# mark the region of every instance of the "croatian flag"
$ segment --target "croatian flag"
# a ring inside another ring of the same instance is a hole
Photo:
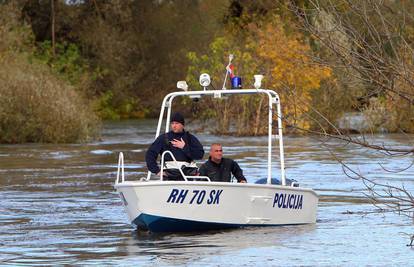
[[[226,68],[226,69],[228,72],[230,76],[230,78],[233,78],[235,76],[234,73],[234,66],[231,64],[229,64]]]

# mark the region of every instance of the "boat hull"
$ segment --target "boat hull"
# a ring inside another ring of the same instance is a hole
[[[247,226],[271,226],[315,223],[318,199],[314,190],[295,187],[274,185],[244,184],[209,182],[156,181],[148,182],[125,182],[114,185],[123,201],[131,222],[140,229],[147,229],[153,232],[178,232],[233,228]]]

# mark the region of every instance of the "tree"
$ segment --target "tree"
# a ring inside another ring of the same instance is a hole
[[[193,64],[189,69],[187,77],[191,84],[197,84],[193,77],[197,77],[199,72],[209,72],[214,77],[224,76],[225,70],[226,55],[235,54],[235,73],[244,77],[245,88],[251,87],[250,83],[254,74],[260,73],[265,74],[264,87],[275,89],[279,92],[284,103],[284,117],[290,124],[309,129],[310,123],[305,115],[309,111],[308,107],[312,100],[312,92],[321,88],[321,82],[331,77],[331,69],[314,62],[311,55],[312,51],[307,38],[300,32],[288,26],[291,21],[282,21],[279,16],[271,14],[260,21],[253,21],[241,24],[239,20],[250,21],[243,16],[229,25],[231,34],[217,38],[211,43],[209,52],[199,56],[195,53],[189,53],[189,57]],[[228,133],[231,120],[236,122],[239,130],[236,134],[247,135],[266,134],[266,127],[260,125],[262,111],[267,107],[262,98],[241,97],[235,100],[233,111],[229,111],[225,104],[221,105],[209,103],[207,110],[214,111],[209,115],[216,115],[221,133]],[[232,115],[221,117],[214,113],[216,109]],[[253,123],[254,127],[247,127]]]
[[[15,0],[8,3],[0,4],[0,33],[2,37],[0,41],[0,63],[3,67],[0,70],[0,143],[49,142],[56,143],[88,141],[98,136],[99,122],[83,95],[77,91],[66,81],[53,74],[50,68],[36,61],[30,60],[33,50],[33,43],[34,37],[31,27],[20,19],[21,6]]]
[[[414,3],[403,1],[375,1],[343,0],[334,2],[327,0],[309,1],[309,5],[305,7],[292,4],[291,9],[302,22],[303,30],[316,38],[315,43],[337,58],[334,62],[330,57],[321,57],[317,59],[333,69],[348,73],[364,87],[364,94],[362,98],[364,104],[363,112],[371,111],[371,116],[377,116],[377,123],[389,130],[403,132],[414,132],[414,94],[413,36],[414,18],[410,15],[414,7]],[[381,207],[380,212],[396,212],[414,219],[414,197],[410,190],[403,185],[383,183],[379,180],[370,178],[365,174],[350,167],[339,155],[335,155],[349,177],[361,180],[367,188],[367,195],[372,201],[374,205]],[[329,138],[336,138],[348,143],[350,142],[375,151],[386,157],[403,156],[413,158],[414,150],[408,135],[406,145],[401,147],[395,147],[385,144],[378,144],[374,135],[370,137],[344,135],[337,129],[338,135],[330,135],[322,127],[317,133]],[[384,172],[399,172],[413,167],[412,163],[399,169],[390,170],[383,167]],[[326,117],[320,116],[313,119],[321,121],[327,121]],[[409,246],[413,246],[413,235]],[[336,122],[330,121],[331,126]]]
[[[218,19],[224,11],[228,1],[224,0],[187,1],[183,0],[165,1],[96,1],[92,0],[82,1],[48,1],[26,0],[23,4],[23,14],[32,27],[38,47],[44,48],[51,42],[50,51],[53,55],[53,36],[55,36],[57,58],[60,53],[59,44],[66,51],[70,47],[76,46],[81,56],[87,63],[82,73],[88,72],[89,80],[84,88],[92,99],[96,99],[96,107],[104,118],[141,117],[155,115],[159,107],[159,103],[162,96],[174,89],[176,81],[185,77],[187,63],[186,50],[201,51],[208,45],[221,23]],[[51,18],[57,9],[59,14],[53,24]],[[55,62],[49,59],[48,64],[52,66]],[[154,96],[148,99],[148,95]]]
[[[330,78],[332,74],[331,69],[312,60],[312,53],[310,45],[306,41],[305,36],[299,32],[285,30],[284,25],[279,17],[275,16],[271,21],[262,28],[258,30],[258,45],[257,50],[258,54],[268,67],[267,73],[269,73],[269,86],[281,92],[284,103],[284,116],[288,118],[293,118],[291,123],[305,129],[310,129],[310,121],[303,115],[309,112],[309,107],[312,101],[312,91],[320,89],[322,81]]]

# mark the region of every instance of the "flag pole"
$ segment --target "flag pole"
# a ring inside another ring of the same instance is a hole
[[[222,90],[226,90],[225,83],[226,85],[227,77],[229,72],[232,60],[233,60],[234,56],[235,55],[231,54],[229,56],[229,62],[227,66],[226,67],[226,72],[224,81],[223,85]]]

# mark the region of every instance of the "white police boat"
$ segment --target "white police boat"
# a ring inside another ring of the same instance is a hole
[[[124,164],[123,153],[119,154],[118,171],[114,186],[121,198],[131,221],[139,229],[143,229],[155,232],[174,232],[197,231],[253,226],[273,226],[307,224],[315,223],[318,201],[318,196],[312,189],[302,188],[295,182],[288,183],[285,174],[283,141],[280,99],[277,93],[272,90],[262,89],[260,83],[255,83],[255,89],[236,89],[226,90],[223,85],[223,90],[206,90],[206,86],[203,91],[179,91],[168,94],[163,100],[157,128],[155,138],[159,137],[164,121],[166,133],[168,131],[172,104],[174,99],[179,96],[220,98],[231,95],[240,94],[265,94],[268,98],[269,111],[268,118],[268,135],[267,178],[263,184],[213,182],[206,176],[186,176],[181,172],[185,180],[177,181],[151,180],[151,173],[137,181],[124,181]],[[278,144],[280,167],[280,177],[274,177],[272,171],[273,139],[278,139]],[[277,135],[272,135],[274,106],[276,107],[277,121]],[[168,153],[174,158],[171,152],[167,151],[161,155],[161,172],[163,172],[164,155]],[[179,82],[176,86],[185,89],[186,85]],[[274,178],[281,180],[279,184],[273,184]]]

